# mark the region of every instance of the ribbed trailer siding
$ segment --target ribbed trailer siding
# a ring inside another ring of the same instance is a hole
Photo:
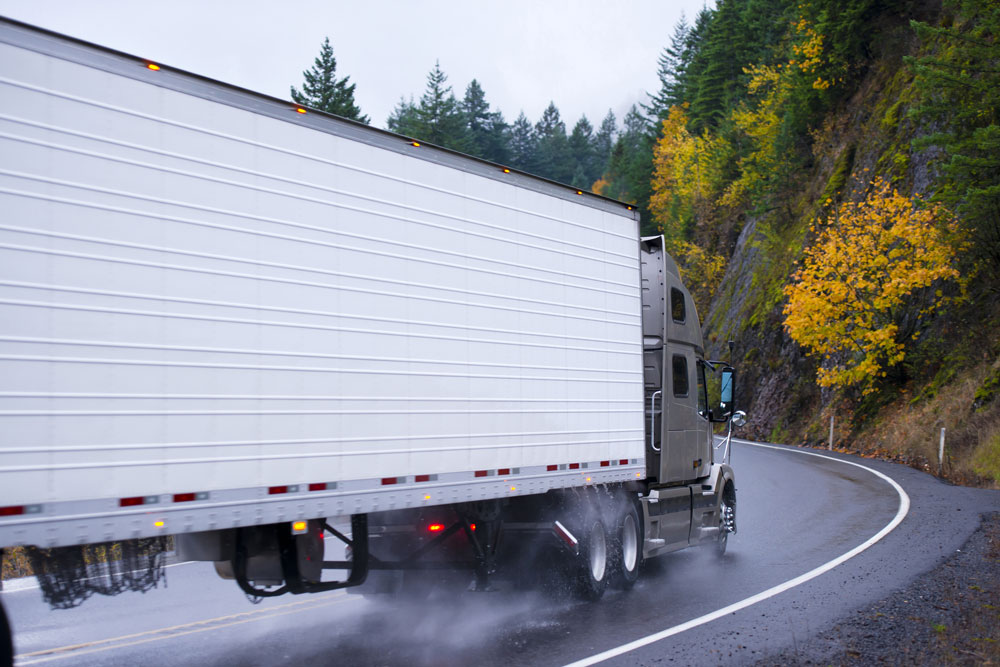
[[[0,22],[0,504],[0,545],[31,542],[53,545],[528,493],[581,483],[633,479],[644,470],[640,285],[636,217],[625,208],[540,181],[318,114],[297,114],[293,106],[169,70],[149,71],[142,62],[13,24]]]

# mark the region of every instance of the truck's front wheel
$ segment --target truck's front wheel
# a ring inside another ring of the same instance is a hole
[[[586,529],[581,537],[579,554],[577,558],[577,572],[575,578],[575,592],[578,597],[587,600],[597,600],[602,596],[607,586],[608,574],[608,542],[606,532],[602,522],[598,519],[592,519],[585,523]]]

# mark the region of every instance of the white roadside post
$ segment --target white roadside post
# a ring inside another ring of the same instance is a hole
[[[830,420],[829,440],[828,449],[831,452],[833,448],[834,432],[834,415],[831,415]]]
[[[940,432],[939,455],[939,461],[938,474],[941,475],[943,471],[943,462],[945,442],[945,427],[942,427]]]

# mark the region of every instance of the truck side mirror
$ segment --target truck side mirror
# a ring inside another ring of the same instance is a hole
[[[735,408],[734,393],[734,383],[735,369],[726,366],[721,373],[721,391],[719,411],[721,416],[727,417],[732,414]]]

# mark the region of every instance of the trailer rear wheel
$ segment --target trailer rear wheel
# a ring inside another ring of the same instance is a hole
[[[580,539],[580,549],[576,561],[576,574],[574,582],[574,593],[582,599],[593,601],[600,599],[606,588],[609,574],[608,561],[608,542],[606,532],[602,522],[598,519],[591,519],[585,524],[586,528]]]
[[[639,569],[642,559],[643,530],[636,504],[631,500],[627,500],[620,506],[616,518],[616,529],[612,544],[612,556],[613,576],[612,580],[617,587],[627,590],[633,586],[639,577]]]

